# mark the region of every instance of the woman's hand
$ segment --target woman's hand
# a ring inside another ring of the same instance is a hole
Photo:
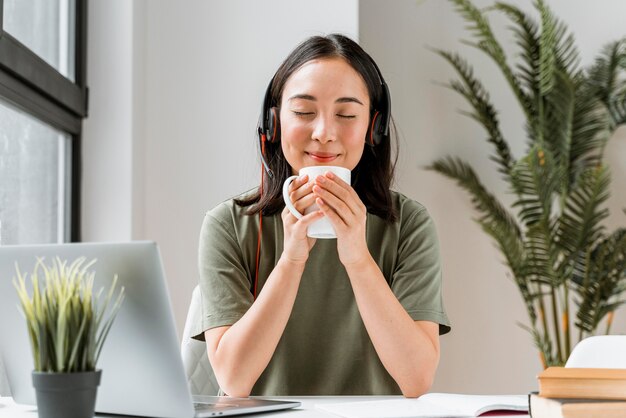
[[[366,241],[366,220],[367,210],[354,189],[348,184],[330,171],[321,176],[317,176],[313,190],[316,202],[325,216],[329,219],[335,230],[337,237],[337,246],[339,258],[344,266],[352,265],[367,261],[370,256]]]
[[[284,242],[283,255],[289,262],[304,265],[308,259],[309,253],[316,240],[307,236],[307,227],[313,222],[324,216],[322,211],[316,210],[304,216],[300,219],[296,218],[286,207],[281,214],[284,228]],[[304,175],[293,180],[289,187],[289,197],[294,206],[300,213],[304,214],[305,210],[315,202],[315,197],[312,191],[313,184],[308,182],[308,175]]]

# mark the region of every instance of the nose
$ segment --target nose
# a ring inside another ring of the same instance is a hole
[[[336,140],[336,130],[335,123],[333,120],[332,115],[320,115],[316,118],[312,134],[312,139],[320,142],[321,143],[325,143]]]

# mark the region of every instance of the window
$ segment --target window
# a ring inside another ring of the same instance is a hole
[[[86,0],[0,0],[0,244],[52,243],[80,240],[80,151],[82,119],[87,115],[88,91],[86,85]]]

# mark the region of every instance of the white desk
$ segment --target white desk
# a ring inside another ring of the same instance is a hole
[[[328,418],[332,417],[337,418],[337,416],[315,408],[315,404],[380,400],[400,398],[393,396],[380,397],[370,396],[337,396],[323,397],[311,396],[309,397],[263,397],[270,399],[283,399],[296,400],[301,402],[302,406],[298,408],[270,413],[245,415],[242,417],[250,417],[255,416],[264,417],[279,417],[288,418],[292,417],[305,418]],[[33,418],[37,417],[36,407],[16,404],[13,402],[12,398],[0,397],[0,418]],[[520,414],[512,415],[489,415],[490,418],[507,417],[524,418],[528,418],[528,415]],[[110,415],[98,414],[97,417],[102,417],[123,418],[119,415]]]

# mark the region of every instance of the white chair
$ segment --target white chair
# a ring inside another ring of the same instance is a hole
[[[606,335],[602,336],[597,336],[589,337],[581,341],[575,346],[566,363],[565,367],[594,368],[626,368],[626,335]]]
[[[191,339],[192,333],[192,325],[197,317],[202,315],[200,289],[197,285],[193,291],[184,329],[181,346],[181,350],[183,362],[190,390],[193,395],[217,395],[219,390],[219,386],[217,382],[206,352],[206,343]]]

